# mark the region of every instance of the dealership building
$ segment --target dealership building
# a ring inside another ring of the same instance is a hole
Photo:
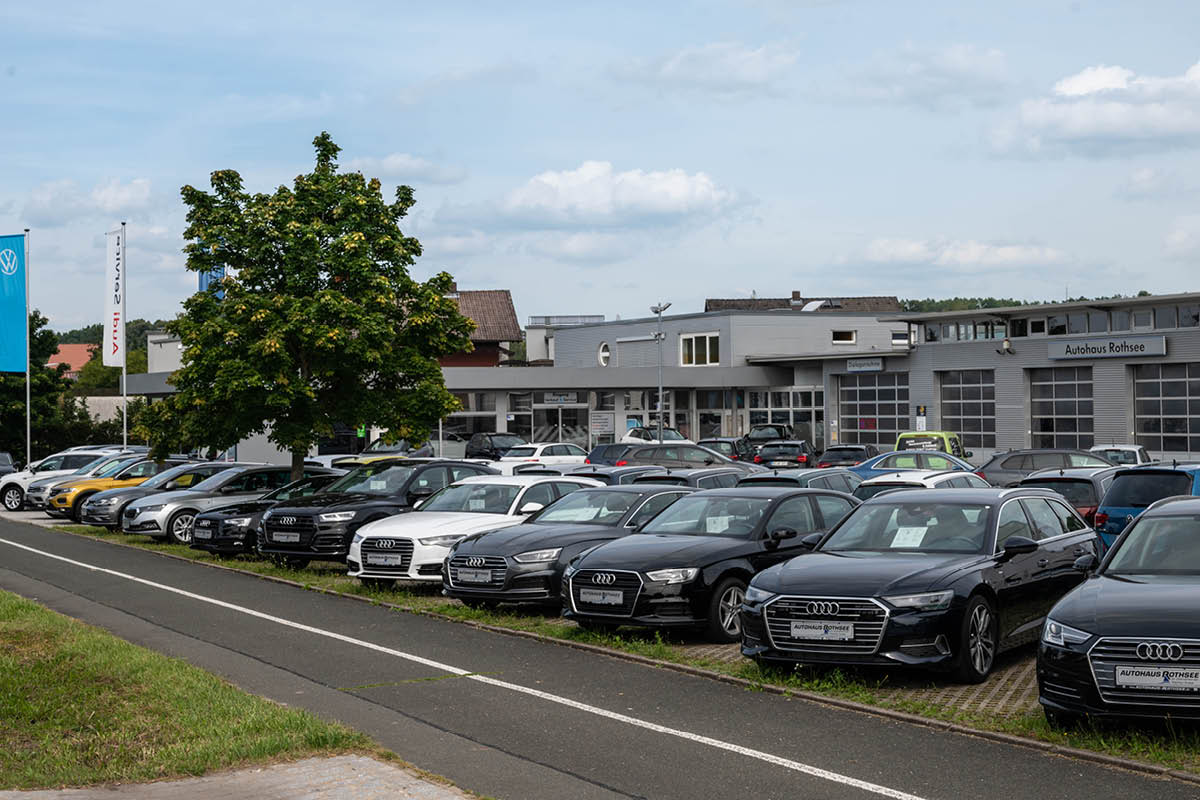
[[[705,312],[609,321],[585,317],[564,318],[562,327],[538,325],[538,342],[552,343],[553,363],[546,366],[445,366],[443,375],[464,409],[444,420],[443,429],[461,437],[474,432],[509,431],[537,441],[573,441],[585,446],[614,440],[629,426],[656,423],[660,366],[666,420],[691,438],[741,435],[760,422],[786,423],[818,447],[839,443],[867,443],[889,448],[898,432],[917,429],[958,431],[978,462],[996,450],[1025,447],[1089,447],[1095,444],[1137,442],[1164,459],[1200,453],[1200,293],[931,313],[900,313],[896,298],[804,298],[795,293],[792,298],[708,301]],[[130,389],[153,395],[171,391],[164,372],[129,377]]]

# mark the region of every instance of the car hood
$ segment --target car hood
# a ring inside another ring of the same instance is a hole
[[[755,578],[754,585],[762,590],[784,594],[872,597],[907,592],[919,592],[942,587],[940,583],[948,576],[964,568],[987,560],[977,554],[933,553],[818,552],[804,554],[780,565],[769,568]]]
[[[229,517],[259,514],[276,505],[278,501],[254,500],[247,501],[214,507],[205,513],[206,516]]]
[[[113,489],[108,489],[98,492],[89,499],[102,499],[115,498],[128,501],[136,500],[149,495],[161,492],[161,490],[150,488],[136,487],[124,487]]]
[[[153,505],[166,504],[178,501],[193,499],[198,500],[212,497],[220,495],[215,493],[199,492],[192,490],[171,490],[173,491],[160,492],[154,493],[153,501]],[[137,506],[144,505],[140,501],[135,501],[133,505]],[[148,502],[146,504],[152,504]]]
[[[1200,576],[1111,576],[1101,575],[1087,580],[1065,596],[1052,610],[1050,616],[1065,625],[1103,636],[1200,638],[1200,618],[1195,611],[1195,599],[1200,589]]]
[[[581,542],[611,540],[632,532],[629,528],[595,524],[557,525],[519,524],[501,530],[485,531],[459,543],[456,548],[456,554],[476,554],[509,555],[551,547],[568,547]]]
[[[702,568],[717,562],[757,550],[761,545],[751,539],[719,536],[644,534],[633,534],[609,542],[588,553],[577,565],[580,569],[620,569],[643,571],[669,567],[693,566]]]
[[[100,490],[106,489],[111,487],[115,480],[111,478],[90,478],[86,479],[73,481],[57,481],[55,485],[69,485],[81,490],[95,489]],[[131,480],[138,480],[139,482],[146,479],[121,479],[122,481]]]
[[[359,532],[365,535],[387,536],[425,534],[469,534],[507,524],[514,525],[520,522],[523,517],[487,513],[455,512],[424,512],[417,511],[379,520],[362,527]]]

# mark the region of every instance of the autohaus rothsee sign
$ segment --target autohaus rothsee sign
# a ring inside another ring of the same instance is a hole
[[[1048,358],[1054,360],[1075,359],[1139,357],[1144,356],[1166,356],[1166,345],[1165,336],[1146,336],[1109,337],[1054,341],[1048,342]]]

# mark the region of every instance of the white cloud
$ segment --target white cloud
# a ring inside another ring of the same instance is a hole
[[[634,235],[600,232],[537,234],[527,238],[520,244],[524,250],[535,255],[556,260],[588,264],[609,263],[622,260],[651,245]]]
[[[423,257],[429,259],[449,258],[485,254],[493,251],[496,244],[492,238],[480,231],[475,230],[460,234],[436,235],[425,237],[419,237],[422,247]]]
[[[362,171],[367,177],[380,176],[423,183],[450,184],[461,182],[468,175],[464,169],[457,167],[440,165],[420,157],[405,153],[394,153],[380,158],[359,158],[351,160],[347,165],[348,169]]]
[[[621,79],[664,88],[694,90],[724,94],[768,92],[795,66],[799,53],[794,48],[780,44],[770,44],[754,47],[735,42],[718,42],[682,49],[670,55],[654,59],[634,59],[612,67],[610,73]]]
[[[1143,167],[1133,170],[1128,177],[1116,188],[1116,194],[1119,198],[1127,200],[1150,200],[1174,198],[1192,194],[1195,190],[1176,173],[1153,167]]]
[[[24,214],[26,220],[34,226],[57,227],[75,219],[101,216],[114,217],[147,210],[151,204],[151,185],[149,179],[137,178],[125,183],[113,178],[89,191],[81,190],[73,180],[60,180],[41,184],[33,189],[26,204]]]
[[[993,135],[993,143],[1000,152],[1037,156],[1076,152],[1086,155],[1098,156],[1200,146],[1200,66],[1199,62],[1177,76],[1140,76],[1125,67],[1103,65],[1090,67],[1058,81],[1048,96],[1026,100],[1021,105],[1017,117]]]
[[[1165,239],[1164,248],[1166,254],[1170,259],[1185,261],[1200,261],[1200,215],[1191,215],[1178,218],[1174,222]]]
[[[975,240],[882,238],[871,241],[861,254],[864,261],[879,264],[922,264],[967,270],[979,268],[1001,268],[1061,264],[1067,261],[1066,255],[1057,249],[1040,245],[1009,243],[982,242]]]
[[[1005,54],[1001,50],[984,48],[969,44],[957,44],[938,49],[922,48],[909,44],[897,52],[879,57],[856,75],[848,94],[859,99],[917,106],[929,109],[975,105],[992,105],[1000,101],[1010,82]]]

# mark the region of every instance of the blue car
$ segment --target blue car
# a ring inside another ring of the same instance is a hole
[[[1113,480],[1101,501],[1095,515],[1095,529],[1099,535],[1105,552],[1111,546],[1128,525],[1132,522],[1151,504],[1166,497],[1192,495],[1200,495],[1200,464],[1156,464],[1122,469],[1115,473]]]
[[[866,460],[854,466],[845,467],[865,480],[885,474],[906,470],[962,470],[973,472],[978,468],[963,460],[942,452],[930,451],[905,450],[885,453]]]

